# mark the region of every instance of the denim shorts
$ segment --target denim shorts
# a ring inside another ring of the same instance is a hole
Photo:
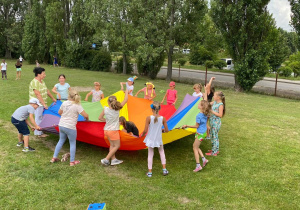
[[[24,119],[24,121],[20,121],[16,119],[13,117],[11,117],[11,121],[14,126],[16,127],[20,134],[24,135],[25,136],[31,135],[30,134],[30,130],[29,132],[28,126],[25,121]]]

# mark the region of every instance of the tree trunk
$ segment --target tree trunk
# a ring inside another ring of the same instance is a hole
[[[12,58],[11,53],[11,52],[7,47],[6,49],[5,58],[10,59]]]
[[[234,74],[235,83],[235,87],[234,85],[235,91],[239,92],[243,92],[243,90],[241,86],[240,85],[237,80],[237,76],[235,75]]]
[[[70,9],[69,0],[65,0],[65,27],[64,31],[65,35],[65,38],[68,38],[68,34],[70,27]]]
[[[170,81],[172,78],[172,60],[173,50],[173,46],[170,46],[168,52],[168,63],[167,74],[166,81]]]
[[[123,74],[126,74],[126,70],[127,64],[126,55],[127,54],[123,53]]]

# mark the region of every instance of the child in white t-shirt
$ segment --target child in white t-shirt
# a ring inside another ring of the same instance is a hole
[[[1,64],[1,70],[2,76],[2,80],[4,80],[4,76],[7,81],[7,75],[6,70],[7,72],[7,64],[4,59],[3,62]]]
[[[121,88],[121,90],[124,90],[123,85],[125,84],[126,86],[127,91],[128,89],[128,94],[132,96],[133,96],[134,84],[134,82],[135,78],[131,77],[127,79],[127,82],[120,82]]]
[[[195,84],[193,87],[193,88],[195,92],[193,94],[194,97],[198,97],[203,98],[203,95],[201,91],[202,91],[202,86],[199,82],[199,84]]]

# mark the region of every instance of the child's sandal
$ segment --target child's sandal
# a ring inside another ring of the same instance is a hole
[[[80,161],[72,161],[74,162],[70,162],[70,166],[72,166],[76,165],[80,163]]]
[[[51,163],[59,162],[61,160],[57,158],[53,158],[50,160],[50,164]]]

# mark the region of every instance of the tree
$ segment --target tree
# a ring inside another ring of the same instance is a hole
[[[223,35],[229,52],[235,62],[235,89],[238,91],[248,91],[268,72],[269,66],[267,62],[271,52],[273,43],[276,36],[276,32],[275,23],[272,17],[268,12],[267,7],[269,0],[241,0],[237,1],[221,0],[213,0],[211,6],[211,15],[215,23]]]
[[[289,0],[290,2],[292,14],[291,17],[291,23],[295,30],[298,35],[298,41],[297,39],[298,45],[298,49],[300,49],[300,1],[298,0]]]
[[[290,49],[288,45],[288,41],[286,36],[285,35],[285,31],[282,29],[280,27],[277,31],[278,34],[275,41],[271,54],[268,61],[273,72],[276,72],[281,65],[288,57],[291,53]]]
[[[0,0],[0,34],[2,37],[2,39],[0,39],[1,43],[0,44],[4,46],[5,50],[5,57],[7,58],[11,58],[12,56],[12,52],[20,49],[21,45],[22,36],[23,20],[21,14],[23,14],[23,10],[25,10],[26,6],[26,1],[16,0],[9,0],[11,1],[4,0]]]

